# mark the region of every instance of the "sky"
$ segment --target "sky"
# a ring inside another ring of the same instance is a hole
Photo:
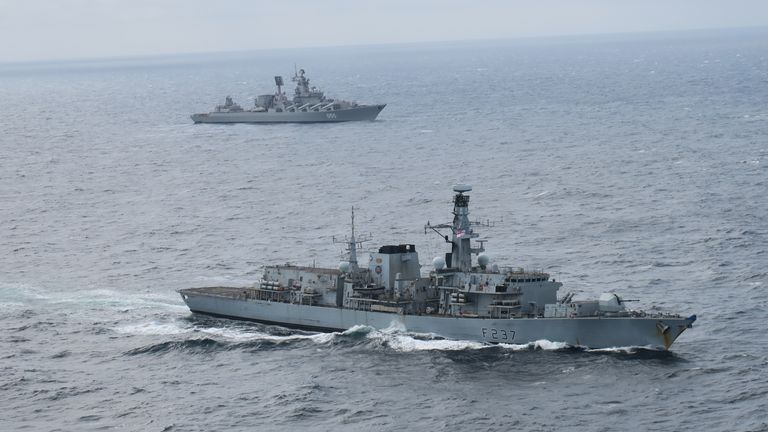
[[[645,32],[768,26],[768,0],[419,0],[149,0],[0,0],[0,59],[0,63],[48,60],[83,59],[188,53],[287,48],[534,37],[593,34]]]

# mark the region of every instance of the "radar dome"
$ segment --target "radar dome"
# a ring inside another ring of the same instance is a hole
[[[490,261],[490,257],[488,255],[484,254],[480,254],[477,258],[478,264],[482,267],[484,267],[488,265]]]
[[[432,264],[436,270],[439,270],[444,268],[446,264],[444,258],[440,257],[436,257],[432,260]]]
[[[339,270],[343,273],[348,273],[350,268],[350,263],[345,261],[341,261],[338,266]]]

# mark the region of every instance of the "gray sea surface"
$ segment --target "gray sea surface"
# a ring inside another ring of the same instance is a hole
[[[0,430],[61,431],[263,431],[308,430],[585,431],[644,430],[768,431],[768,29],[747,30],[273,51],[56,63],[0,64]],[[485,346],[474,342],[430,339],[360,327],[342,333],[318,334],[192,315],[174,290],[192,286],[253,284],[265,264],[291,263],[335,267],[342,257],[332,237],[348,234],[350,206],[356,206],[358,230],[374,234],[370,245],[414,243],[425,267],[445,250],[441,238],[423,231],[425,222],[450,222],[452,184],[472,183],[472,217],[497,222],[483,232],[493,263],[548,271],[581,299],[611,291],[636,300],[631,307],[700,317],[667,353],[627,347],[598,351],[570,348],[546,341],[530,345]],[[292,76],[294,63],[330,96],[389,105],[375,122],[299,125],[194,125],[189,114],[209,110],[227,95],[246,106],[255,95],[272,92],[273,75]]]

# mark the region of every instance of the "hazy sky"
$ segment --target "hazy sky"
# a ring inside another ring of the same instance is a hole
[[[480,0],[470,1],[448,0],[395,0],[379,1],[345,0],[0,0],[0,62],[58,59],[112,57],[157,54],[403,42],[525,37],[536,36],[763,26],[768,26],[768,0]]]

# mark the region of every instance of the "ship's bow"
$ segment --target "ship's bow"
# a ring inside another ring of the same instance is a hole
[[[692,315],[683,319],[678,318],[676,319],[659,319],[655,325],[658,336],[665,349],[669,349],[674,342],[686,329],[691,328],[697,317],[696,315]]]

